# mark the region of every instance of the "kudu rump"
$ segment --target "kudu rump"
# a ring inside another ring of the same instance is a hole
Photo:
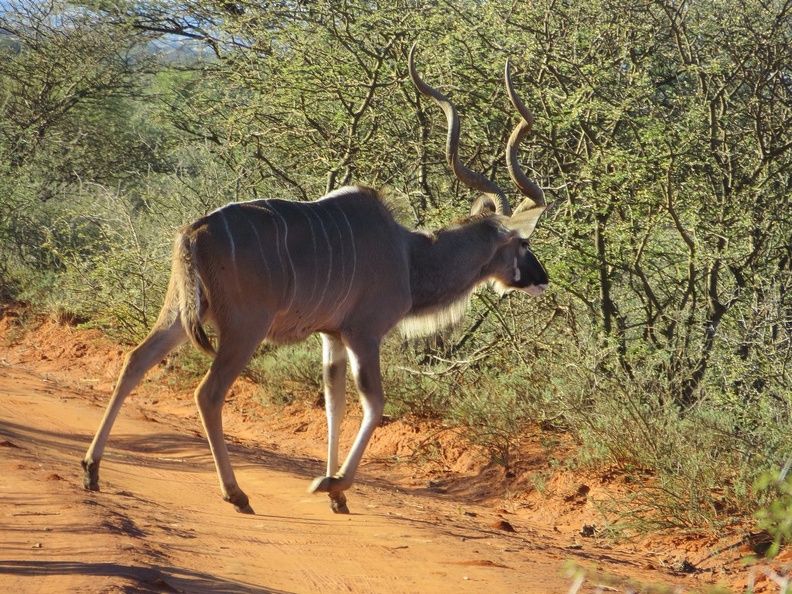
[[[217,469],[223,498],[241,512],[253,513],[248,497],[237,484],[224,440],[221,413],[225,395],[263,340],[279,343],[296,342],[318,331],[323,338],[323,373],[328,432],[327,474],[314,480],[309,491],[328,492],[334,512],[348,512],[344,493],[352,484],[365,448],[383,413],[384,401],[379,359],[382,339],[402,321],[408,331],[433,330],[462,317],[473,289],[491,280],[502,290],[519,289],[531,295],[542,295],[549,277],[526,242],[546,207],[543,191],[526,176],[515,160],[519,143],[531,129],[533,117],[513,91],[507,61],[505,79],[510,100],[523,117],[508,141],[507,158],[510,176],[526,198],[512,214],[506,195],[495,183],[463,166],[458,156],[459,120],[452,102],[420,79],[414,67],[414,47],[409,56],[409,71],[416,88],[441,106],[448,120],[447,160],[458,179],[480,193],[467,220],[430,234],[407,229],[398,224],[373,189],[347,186],[309,204],[272,199],[229,204],[181,229],[175,240],[169,286],[162,310],[150,334],[127,357],[105,415],[83,462],[85,489],[99,490],[99,465],[111,429],[124,400],[147,371],[187,339],[214,359],[194,395]],[[345,409],[345,377],[348,357],[362,402],[363,418],[359,432],[341,468],[338,464],[339,429]],[[216,350],[203,329],[203,323],[212,324],[217,336]]]

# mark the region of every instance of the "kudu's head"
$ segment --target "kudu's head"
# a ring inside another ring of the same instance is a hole
[[[505,83],[510,101],[522,117],[507,142],[506,156],[507,166],[512,181],[525,197],[513,212],[504,192],[495,182],[468,168],[462,163],[458,155],[460,132],[459,118],[455,107],[449,99],[421,79],[414,66],[414,56],[416,45],[412,45],[409,56],[409,70],[412,81],[422,94],[432,98],[441,108],[447,117],[448,127],[446,147],[446,160],[456,177],[467,186],[482,193],[471,206],[471,215],[489,216],[495,218],[502,227],[502,242],[494,259],[503,265],[496,267],[496,286],[502,291],[520,289],[533,296],[539,296],[544,292],[549,281],[546,271],[530,249],[528,241],[540,217],[548,208],[543,191],[536,183],[529,179],[517,161],[517,153],[520,142],[532,130],[533,114],[516,94],[510,76],[510,67],[507,59],[505,69]]]

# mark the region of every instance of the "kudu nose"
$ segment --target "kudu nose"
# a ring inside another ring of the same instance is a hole
[[[539,284],[537,285],[531,285],[524,288],[525,292],[532,296],[537,297],[541,296],[548,287],[548,284]]]

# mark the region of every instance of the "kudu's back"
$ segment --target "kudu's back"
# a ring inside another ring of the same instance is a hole
[[[261,338],[277,343],[300,341],[313,332],[361,331],[383,336],[410,308],[408,258],[405,238],[408,231],[399,225],[374,191],[367,188],[344,188],[314,202],[304,203],[279,200],[263,200],[231,204],[215,211],[182,229],[177,240],[173,274],[178,289],[181,314],[185,326],[198,346],[205,350],[200,322],[213,321],[222,339],[223,328],[263,333]]]

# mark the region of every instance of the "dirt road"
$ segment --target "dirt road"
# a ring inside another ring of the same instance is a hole
[[[574,539],[553,525],[529,521],[528,517],[466,500],[462,494],[432,493],[405,479],[409,464],[396,470],[375,458],[362,467],[360,481],[349,494],[350,515],[333,515],[324,496],[306,494],[310,479],[321,472],[323,445],[301,421],[259,423],[241,396],[234,397],[228,411],[227,434],[239,482],[249,495],[256,515],[240,515],[220,499],[214,468],[189,394],[169,392],[158,378],[128,400],[113,431],[101,471],[102,492],[83,491],[79,463],[100,420],[121,355],[92,336],[54,335],[64,331],[51,328],[0,349],[0,583],[4,592],[184,592],[195,593],[332,592],[391,593],[416,592],[596,592],[595,571],[612,576],[611,591],[630,591],[626,580],[692,591],[713,578],[675,574],[660,565],[657,552],[613,546],[603,541]],[[579,586],[564,569],[571,562],[592,572]]]

